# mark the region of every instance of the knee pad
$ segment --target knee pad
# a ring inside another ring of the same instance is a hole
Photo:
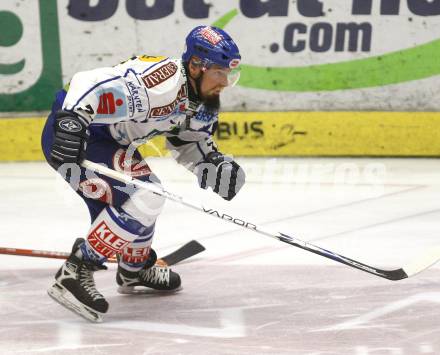
[[[161,212],[163,208],[165,201],[165,197],[156,194],[148,190],[140,188],[133,193],[130,197],[122,206],[123,209],[141,223],[146,226],[149,226],[154,224],[158,216]]]

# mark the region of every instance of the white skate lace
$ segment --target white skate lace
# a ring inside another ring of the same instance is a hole
[[[95,302],[95,300],[105,298],[97,291],[93,277],[93,272],[83,267],[80,271],[80,276],[81,284],[88,293],[93,299]]]
[[[150,282],[154,284],[167,284],[168,286],[169,280],[169,276],[168,269],[166,268],[154,266],[144,272],[140,275],[145,282]]]

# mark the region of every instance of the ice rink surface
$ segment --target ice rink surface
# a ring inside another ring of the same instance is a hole
[[[120,295],[116,292],[115,266],[95,274],[98,287],[110,303],[109,311],[102,324],[92,324],[56,304],[47,296],[46,291],[62,261],[27,257],[0,255],[0,354],[247,354],[380,355],[440,354],[440,273],[439,264],[409,279],[394,282],[379,278],[213,218],[169,201],[158,221],[153,246],[161,257],[193,238],[207,247],[205,252],[174,267],[181,275],[184,289],[175,295]],[[147,160],[168,190],[276,232],[284,232],[365,263],[385,268],[402,267],[426,250],[440,245],[440,178],[439,159],[327,159],[323,158],[273,159],[237,159],[247,172],[247,184],[230,204],[212,193],[199,189],[193,175],[167,158]],[[0,164],[1,221],[0,226],[0,246],[9,247],[69,251],[75,238],[86,235],[89,224],[88,213],[84,204],[48,166],[42,163]]]

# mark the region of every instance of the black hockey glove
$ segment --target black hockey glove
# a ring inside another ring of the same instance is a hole
[[[218,152],[210,152],[205,159],[196,166],[195,172],[197,176],[200,187],[204,189],[211,187],[215,193],[219,194],[223,198],[229,201],[236,195],[245,183],[245,175],[244,171],[233,159]]]
[[[54,134],[54,140],[51,149],[51,160],[52,164],[56,169],[65,163],[81,163],[85,156],[85,151],[87,146],[87,142],[90,135],[85,121],[81,118],[71,112],[61,110],[55,113]]]

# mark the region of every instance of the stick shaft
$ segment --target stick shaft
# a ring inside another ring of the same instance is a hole
[[[127,184],[147,189],[154,193],[198,211],[239,226],[265,236],[273,238],[288,244],[319,255],[335,261],[360,270],[377,276],[391,280],[401,280],[422,270],[411,270],[412,274],[407,274],[403,268],[392,270],[383,270],[360,262],[322,248],[283,233],[267,231],[253,223],[248,222],[244,219],[240,219],[219,211],[199,205],[167,191],[158,185],[141,181],[124,174],[108,168],[102,165],[86,160],[82,163],[83,167]],[[439,259],[439,255],[433,255],[430,260],[425,260],[418,265],[431,265]]]
[[[0,247],[0,254],[13,255],[20,256],[37,257],[44,258],[63,259],[67,259],[71,253],[55,251],[42,250],[38,250],[18,248],[14,248]],[[106,262],[117,263],[116,258],[109,258]]]
[[[204,246],[198,242],[194,240],[186,243],[178,249],[163,257],[158,260],[159,264],[165,264],[169,266],[174,265],[199,253],[205,250]],[[65,259],[69,257],[70,253],[64,252],[41,250],[26,249],[14,248],[0,247],[0,254],[20,256],[38,257],[42,258]],[[107,262],[113,263],[117,263],[117,259],[114,257],[107,259]]]

